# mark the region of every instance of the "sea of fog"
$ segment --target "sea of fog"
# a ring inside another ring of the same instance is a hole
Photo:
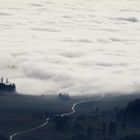
[[[140,86],[140,0],[0,0],[0,76],[8,77],[11,82],[15,82],[17,86],[17,91],[20,92],[30,94],[55,94],[59,92],[68,92],[71,94],[82,94],[119,93],[130,93],[139,92]]]

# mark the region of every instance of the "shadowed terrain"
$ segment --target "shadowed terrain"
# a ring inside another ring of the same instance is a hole
[[[140,96],[137,94],[132,95],[112,96],[111,95],[100,98],[95,96],[87,97],[71,97],[66,94],[60,94],[57,96],[46,96],[14,95],[1,95],[0,98],[0,134],[6,138],[13,134],[19,132],[23,132],[13,137],[14,140],[44,140],[48,139],[53,140],[79,140],[77,139],[86,140],[123,140],[130,139],[137,140],[139,137],[140,124],[139,121],[139,109],[140,99],[139,101]],[[75,112],[70,115],[61,115],[72,111],[71,109],[74,103],[84,100],[87,102],[82,102],[78,104],[74,107]],[[46,124],[42,125],[46,122],[46,118],[50,118]],[[38,127],[36,129],[30,130],[30,129]]]

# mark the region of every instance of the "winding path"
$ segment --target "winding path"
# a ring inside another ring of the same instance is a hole
[[[27,133],[32,132],[41,128],[47,125],[49,121],[51,118],[46,118],[45,122],[39,126],[29,129],[23,131],[17,132],[11,135],[9,139],[12,140],[17,136],[23,134]],[[104,96],[102,96],[98,99],[93,99],[95,100],[92,99],[88,100],[84,100],[77,102],[74,104],[73,103],[72,110],[71,112],[60,115],[62,117],[71,115],[75,113],[76,112],[75,107],[80,104],[88,102],[98,101],[102,99]]]

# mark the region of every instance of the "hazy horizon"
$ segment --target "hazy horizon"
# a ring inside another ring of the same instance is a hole
[[[0,60],[0,76],[7,78],[12,82],[16,83],[18,92],[30,94],[55,94],[62,91],[72,94],[89,94],[112,93],[132,93],[140,91],[140,80],[139,76],[140,72],[140,25],[140,5],[139,0],[98,0],[41,0],[25,0],[21,1],[15,0],[0,0],[0,53],[1,51]]]

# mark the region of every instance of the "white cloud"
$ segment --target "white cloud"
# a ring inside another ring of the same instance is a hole
[[[90,1],[84,0],[71,0],[67,1],[61,0],[57,1],[53,0],[41,1],[28,0],[22,1],[12,0],[14,2],[1,0],[0,15],[1,19],[0,24],[0,72],[1,76],[7,77],[17,84],[17,91],[29,94],[54,94],[60,91],[66,91],[72,94],[86,94],[121,93],[127,93],[138,92],[140,83],[139,77],[140,73],[139,67],[140,67],[139,59],[140,47],[139,49],[140,42],[139,21],[140,17],[138,5],[139,1],[118,0],[117,2],[114,0],[102,0],[98,1],[94,0]]]

